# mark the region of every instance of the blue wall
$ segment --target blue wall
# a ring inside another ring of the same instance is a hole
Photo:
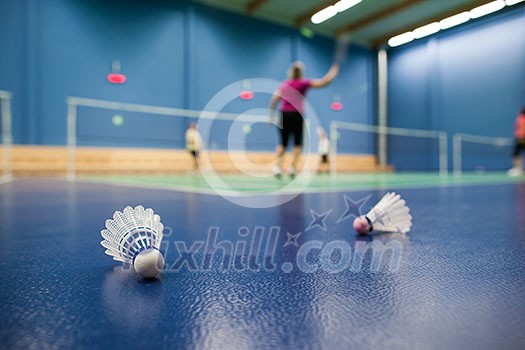
[[[63,145],[66,141],[66,96],[74,96],[171,107],[202,110],[220,90],[233,83],[258,77],[280,81],[286,77],[286,69],[291,61],[299,59],[306,63],[308,77],[321,77],[329,67],[333,56],[333,41],[324,37],[304,38],[296,30],[182,1],[78,0],[0,0],[0,32],[9,34],[3,36],[5,50],[0,53],[0,89],[13,91],[13,134],[15,143]],[[373,123],[374,87],[373,80],[375,55],[372,50],[352,46],[348,60],[343,65],[341,74],[330,87],[309,92],[309,99],[325,129],[333,119]],[[169,147],[183,147],[183,136],[188,120],[167,117],[133,116],[126,112],[119,112],[124,118],[124,124],[118,128],[110,120],[116,112],[79,107],[79,144]],[[248,139],[252,149],[272,149],[277,141],[277,132],[266,125],[254,125]],[[221,111],[238,113],[268,107],[270,94],[260,93],[252,101],[243,101],[234,95]],[[129,81],[119,86],[110,84],[105,80],[114,59],[119,59]],[[225,148],[227,125],[216,124],[211,142],[214,148]],[[357,145],[345,149],[354,152],[371,152],[369,137],[359,135]],[[335,112],[328,109],[335,94],[341,95],[345,111]]]
[[[0,32],[4,33],[0,55],[0,89],[13,91],[13,133],[15,143],[64,145],[66,141],[66,96],[75,96],[199,110],[205,108],[211,99],[230,84],[237,84],[235,92],[242,89],[242,81],[263,78],[278,82],[286,77],[286,69],[291,61],[299,59],[306,63],[308,77],[321,77],[333,60],[333,40],[318,36],[308,39],[300,35],[296,30],[182,1],[78,0],[0,0]],[[389,51],[389,121],[392,126],[460,132],[497,136],[512,136],[512,124],[517,111],[525,102],[525,6],[518,5],[501,13]],[[340,75],[329,87],[309,92],[308,97],[320,122],[310,113],[313,128],[320,123],[326,130],[332,120],[375,124],[376,56],[373,50],[352,45]],[[79,108],[79,137],[80,144],[168,147],[183,147],[183,134],[189,120],[167,117],[134,115],[119,111],[126,121],[119,128],[110,121],[115,112]],[[390,161],[399,169],[437,169],[437,145],[424,141],[390,138]],[[374,137],[360,133],[342,132],[338,147],[340,152],[369,153],[374,152]],[[249,113],[268,106],[270,93],[258,93],[252,101],[244,101],[230,95],[222,108],[223,112]],[[250,149],[272,149],[277,139],[276,131],[263,124],[255,124],[247,138]],[[119,59],[129,82],[120,86],[108,84],[106,78],[114,59]],[[496,151],[488,157],[490,150],[478,149],[490,169],[508,167],[509,159]],[[226,148],[228,124],[216,123],[209,147]],[[344,111],[334,112],[328,107],[336,94],[344,105]]]
[[[389,108],[388,108],[390,126],[447,131],[451,135],[458,132],[501,137],[512,137],[514,120],[519,110],[525,103],[525,6],[519,5],[515,8],[508,8],[502,12],[447,31],[426,39],[418,40],[410,44],[389,50]],[[435,169],[437,165],[437,146],[424,141],[415,142],[406,138],[390,139],[390,161],[399,169]],[[467,169],[473,169],[479,165],[489,169],[502,169],[510,167],[510,149],[496,149],[491,146],[466,146],[464,163]],[[423,149],[429,156],[422,154]]]

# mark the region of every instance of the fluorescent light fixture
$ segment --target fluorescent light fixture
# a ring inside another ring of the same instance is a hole
[[[388,45],[392,47],[394,47],[402,45],[407,43],[413,41],[415,37],[413,32],[407,32],[393,37],[388,40]]]
[[[311,22],[315,24],[318,24],[323,22],[334,16],[339,12],[337,10],[334,5],[327,7],[320,11],[314,14],[311,18]]]
[[[321,10],[314,14],[311,18],[311,22],[315,24],[319,24],[331,18],[337,14],[337,13],[342,12],[362,2],[362,0],[341,0],[336,3]]]
[[[497,0],[475,8],[470,11],[470,15],[472,19],[478,18],[500,10],[505,7],[505,2],[502,0]]]
[[[337,10],[338,12],[342,12],[362,2],[362,0],[340,0],[340,1],[333,5]]]
[[[525,0],[505,0],[506,5],[509,6],[514,5],[523,1],[525,1]]]
[[[477,7],[471,10],[454,15],[444,19],[439,22],[435,22],[418,28],[410,32],[398,35],[389,39],[387,44],[391,47],[399,46],[420,38],[439,32],[441,30],[450,28],[466,22],[470,20],[484,16],[502,9],[506,6],[510,6],[525,1],[525,0],[497,0]],[[332,6],[336,6],[340,3],[360,2],[361,1],[342,0]]]
[[[444,19],[439,22],[440,26],[440,29],[447,29],[452,27],[466,22],[470,20],[470,13],[467,11]]]
[[[413,31],[414,37],[414,38],[418,39],[438,32],[440,30],[440,26],[438,22],[434,22],[427,25],[418,28]]]

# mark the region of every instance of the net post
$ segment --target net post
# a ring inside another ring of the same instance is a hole
[[[382,168],[386,167],[388,161],[387,156],[387,118],[388,120],[387,111],[387,103],[388,99],[387,95],[388,85],[388,57],[385,49],[381,48],[378,52],[377,60],[378,64],[378,125],[379,129],[377,145],[378,147],[378,157],[379,163]]]
[[[76,136],[77,110],[77,103],[76,99],[70,97],[66,99],[67,105],[67,179],[71,181],[75,180],[76,176]]]
[[[444,176],[448,175],[448,140],[447,133],[445,132],[439,132],[438,136],[439,142],[439,166],[440,176]]]
[[[11,122],[12,118],[11,113],[11,100],[12,94],[7,91],[0,91],[1,116],[2,130],[3,158],[3,178],[8,181],[12,179],[12,167],[11,163],[12,153],[12,137]]]
[[[337,126],[336,122],[331,121],[333,122],[330,122],[330,151],[331,155],[330,170],[331,175],[336,175],[337,173]]]
[[[462,173],[462,154],[461,156],[462,150],[461,151],[462,142],[462,138],[461,134],[457,133],[453,135],[453,166],[454,170],[453,171],[455,176],[460,176]]]

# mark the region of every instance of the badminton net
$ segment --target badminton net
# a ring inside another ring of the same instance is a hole
[[[385,127],[358,123],[334,121],[330,125],[330,135],[332,150],[335,154],[366,154],[375,156],[382,168],[389,166],[398,171],[410,172],[414,171],[437,172],[443,175],[448,173],[447,134],[440,131]]]
[[[513,143],[513,139],[504,137],[498,137],[486,136],[463,133],[457,133],[453,135],[453,162],[454,174],[460,175],[464,172],[470,172],[483,173],[487,171],[500,171],[510,168],[510,161]]]
[[[96,147],[158,149],[185,149],[185,133],[191,122],[199,123],[197,128],[201,131],[203,125],[206,133],[203,137],[205,151],[237,151],[246,153],[273,152],[277,143],[277,134],[274,128],[267,125],[268,115],[263,113],[257,114],[215,112],[183,109],[73,97],[69,97],[67,101],[68,109],[67,122],[68,178],[74,178],[77,173],[77,155],[78,147]]]

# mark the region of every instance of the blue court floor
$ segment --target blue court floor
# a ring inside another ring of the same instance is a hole
[[[357,237],[352,229],[353,213],[369,210],[388,189],[304,193],[279,206],[267,208],[245,208],[216,195],[47,179],[17,179],[0,186],[0,349],[426,349],[525,349],[525,183],[469,185],[456,184],[421,188],[402,188],[395,190],[406,199],[414,218],[414,226],[408,235],[378,235],[368,238]],[[100,231],[114,211],[139,204],[153,208],[166,227],[163,247],[167,269],[157,281],[143,281],[103,253]]]

